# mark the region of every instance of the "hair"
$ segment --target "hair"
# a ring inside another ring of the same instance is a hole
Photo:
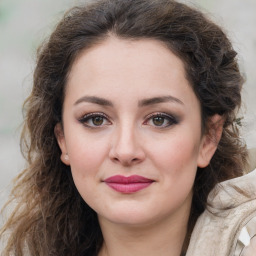
[[[241,103],[241,91],[243,80],[237,64],[236,53],[227,37],[220,27],[215,24],[197,10],[172,0],[99,0],[73,8],[65,14],[47,41],[39,48],[36,66],[34,73],[33,86],[31,94],[24,103],[24,125],[21,137],[21,149],[27,161],[27,168],[17,177],[9,202],[16,202],[16,207],[3,227],[0,236],[8,235],[8,241],[3,255],[37,255],[41,256],[46,255],[97,255],[103,243],[103,239],[96,213],[86,204],[79,194],[71,176],[70,167],[63,164],[60,159],[61,152],[54,134],[54,126],[62,121],[62,107],[65,95],[65,87],[72,65],[81,52],[102,42],[111,36],[126,40],[154,39],[162,42],[177,56],[183,61],[188,79],[201,105],[203,133],[209,132],[209,118],[216,114],[222,115],[224,122],[222,136],[215,153],[209,165],[204,168],[198,168],[193,190],[192,207],[189,220],[186,241],[188,242],[196,220],[207,206],[207,196],[216,184],[225,180],[242,175],[247,153],[246,148],[240,137],[238,128],[236,124],[236,115]]]

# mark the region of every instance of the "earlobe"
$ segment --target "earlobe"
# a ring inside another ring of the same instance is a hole
[[[61,152],[61,157],[60,157],[62,162],[67,165],[70,165],[69,157],[67,153],[67,150],[65,138],[62,125],[59,123],[57,123],[54,129],[55,136],[57,140],[59,146],[62,153]]]
[[[63,151],[60,158],[63,163],[67,165],[70,165],[69,157],[67,153],[64,154]]]
[[[216,150],[222,135],[224,120],[225,119],[221,116],[216,114],[217,115],[212,116],[208,122],[208,127],[209,127],[207,132],[203,137],[201,142],[197,165],[201,168],[208,166]]]

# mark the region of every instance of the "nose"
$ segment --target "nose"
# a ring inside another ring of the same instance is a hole
[[[125,127],[121,127],[115,131],[115,133],[113,137],[112,136],[111,148],[109,152],[109,156],[112,161],[116,163],[118,163],[124,166],[131,166],[142,162],[145,158],[145,152],[142,145],[143,143],[138,133],[136,133],[135,128],[126,126]]]

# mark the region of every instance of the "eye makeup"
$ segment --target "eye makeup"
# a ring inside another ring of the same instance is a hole
[[[149,126],[153,127],[157,129],[162,129],[170,127],[175,125],[179,123],[179,118],[175,115],[163,112],[155,112],[150,114],[145,117],[143,123],[142,121],[142,125]],[[82,117],[77,120],[86,127],[91,128],[101,128],[112,124],[109,117],[104,113],[102,112],[92,112],[82,116]]]
[[[171,114],[166,113],[162,112],[155,112],[151,114],[147,116],[146,115],[146,119],[143,123],[143,125],[149,125],[153,127],[163,129],[163,128],[167,128],[174,125],[178,124],[179,120],[177,117]]]
[[[92,112],[94,113],[89,113],[85,115],[83,115],[83,117],[78,120],[81,123],[85,126],[89,128],[99,128],[105,126],[112,124],[111,123],[108,116],[105,114],[101,112]]]

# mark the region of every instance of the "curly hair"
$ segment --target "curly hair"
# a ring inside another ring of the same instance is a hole
[[[70,167],[63,164],[60,159],[61,153],[54,134],[54,128],[56,124],[62,121],[62,107],[65,95],[65,85],[73,63],[81,52],[102,42],[111,35],[124,39],[134,40],[145,39],[153,39],[161,41],[176,55],[182,60],[185,66],[186,75],[201,105],[203,133],[209,131],[209,118],[215,114],[223,115],[224,121],[223,133],[215,153],[210,163],[206,168],[198,169],[194,185],[193,198],[186,240],[188,241],[196,220],[207,206],[207,196],[214,186],[222,181],[242,175],[247,153],[246,148],[240,137],[236,122],[236,115],[241,103],[241,91],[243,80],[237,63],[236,54],[230,42],[222,29],[207,18],[200,11],[172,0],[101,0],[73,8],[65,14],[47,41],[39,48],[37,62],[34,73],[33,88],[31,94],[24,103],[24,125],[21,137],[21,149],[27,161],[27,168],[17,177],[9,202],[16,202],[16,207],[1,230],[0,235],[2,239],[8,233],[8,240],[3,255],[36,255],[40,256],[51,255],[77,255],[96,255],[103,244],[103,239],[96,213],[86,204],[77,191],[71,176]]]

